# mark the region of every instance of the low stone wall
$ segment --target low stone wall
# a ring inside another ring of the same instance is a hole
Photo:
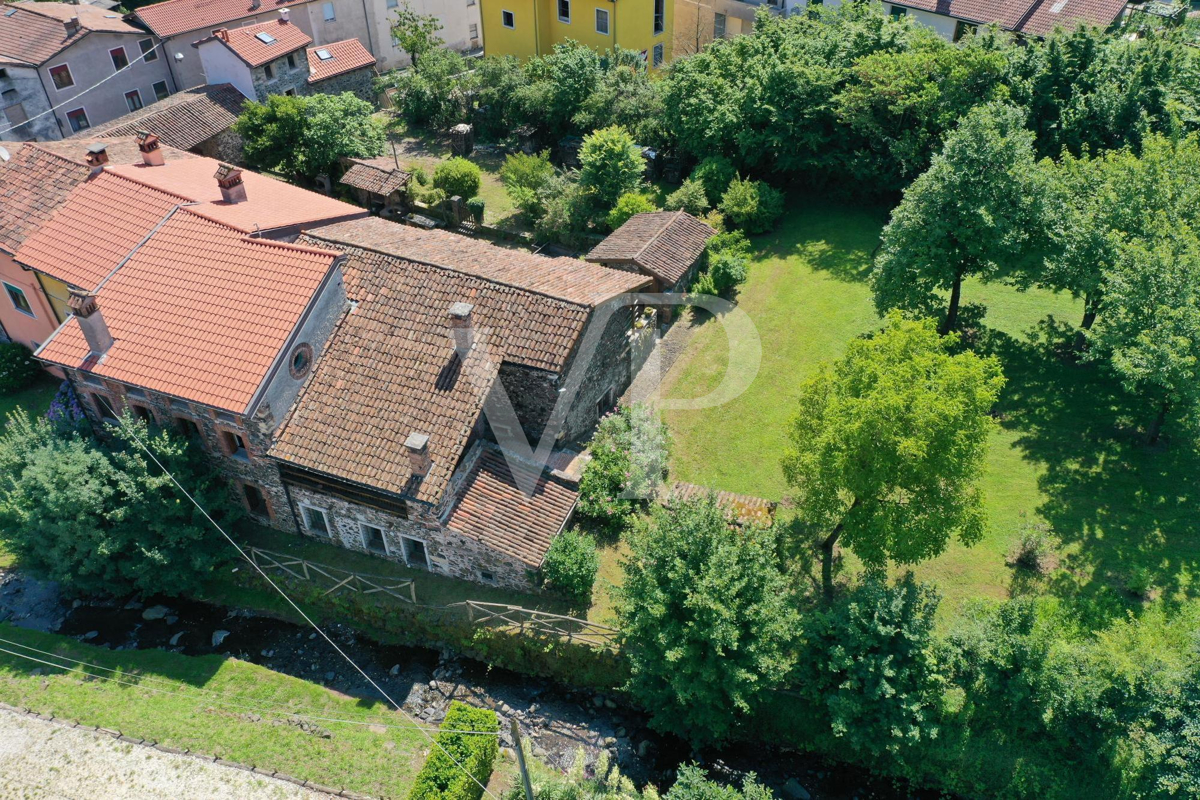
[[[376,76],[374,67],[369,66],[307,85],[307,93],[338,94],[349,91],[360,99],[374,104],[376,100],[373,83]]]

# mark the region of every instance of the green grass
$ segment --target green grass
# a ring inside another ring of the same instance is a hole
[[[919,577],[936,582],[945,597],[944,611],[951,614],[967,598],[981,596],[1000,598],[1023,592],[1048,592],[1077,602],[1081,619],[1096,626],[1141,603],[1125,589],[1136,575],[1147,575],[1161,597],[1193,595],[1200,586],[1200,540],[1191,524],[1200,511],[1200,455],[1194,443],[1179,438],[1157,449],[1146,446],[1138,428],[1148,415],[1100,366],[1078,366],[1055,350],[1082,316],[1079,304],[1068,296],[974,283],[964,288],[964,302],[986,305],[985,327],[974,347],[1001,358],[1008,381],[1000,403],[1001,425],[990,441],[984,480],[990,529],[984,541],[969,549],[956,544],[916,570]],[[798,198],[777,231],[755,241],[759,251],[737,305],[751,317],[763,340],[762,368],[746,392],[731,402],[711,409],[667,411],[666,418],[674,438],[672,478],[782,500],[788,492],[779,464],[798,387],[819,363],[839,357],[849,340],[880,325],[865,279],[887,210]],[[723,329],[709,320],[700,329],[667,380],[667,398],[703,396],[720,381],[729,354]],[[1004,563],[1024,519],[1046,521],[1063,540],[1062,569],[1043,581],[1024,578]]]
[[[62,381],[48,374],[43,374],[37,378],[33,384],[20,391],[9,394],[0,394],[0,426],[7,416],[18,408],[22,408],[34,417],[45,414]]]
[[[157,650],[116,652],[83,644],[68,638],[0,625],[0,638],[121,672],[118,677],[134,686],[85,677],[81,670],[67,672],[0,652],[0,700],[89,725],[95,725],[180,748],[274,770],[336,788],[344,788],[376,796],[405,797],[429,747],[425,736],[412,728],[382,726],[408,724],[403,716],[390,710],[385,703],[357,699],[235,659],[216,656],[191,657]],[[291,713],[354,720],[365,724],[314,721],[333,735],[327,739],[284,722]],[[115,673],[89,667],[91,674],[109,676]],[[239,706],[272,707],[276,711],[256,710]],[[5,650],[21,650],[3,643]]]

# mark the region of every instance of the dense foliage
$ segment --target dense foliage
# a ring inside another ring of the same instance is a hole
[[[10,342],[0,342],[0,394],[6,394],[16,392],[31,384],[37,377],[41,371],[41,367],[34,359],[30,350],[22,344]]]
[[[515,153],[507,156],[500,172],[500,178],[507,192],[516,206],[527,219],[536,220],[545,213],[545,198],[543,193],[556,176],[555,168],[549,159],[549,150],[536,154]]]
[[[579,514],[617,532],[627,526],[631,512],[655,497],[666,473],[670,442],[669,432],[650,407],[639,405],[623,406],[602,418],[589,446],[590,459],[584,468],[580,483]]]
[[[599,559],[596,548],[596,541],[591,535],[572,529],[561,533],[552,540],[541,567],[541,575],[548,588],[584,605],[590,603],[593,587],[599,568]]]
[[[644,163],[631,135],[621,126],[612,126],[595,131],[584,138],[579,157],[580,162],[579,183],[587,193],[593,206],[599,214],[607,214],[617,203],[621,196],[638,191],[643,182]]]
[[[477,165],[462,157],[454,157],[438,164],[434,171],[432,179],[433,186],[444,191],[448,197],[459,196],[466,200],[474,197],[479,191],[481,184],[481,170]]]
[[[495,734],[499,728],[496,713],[492,710],[472,707],[456,700],[452,701],[435,739],[437,745],[431,749],[425,764],[415,778],[410,795],[411,800],[480,800],[491,777],[498,752],[498,742]],[[470,732],[478,732],[483,735],[474,735]]]
[[[172,595],[197,591],[208,574],[227,559],[227,548],[213,543],[214,531],[201,512],[181,494],[169,477],[146,457],[135,442],[140,439],[163,465],[188,487],[189,492],[217,521],[228,522],[238,516],[226,486],[204,456],[181,439],[165,431],[152,431],[128,416],[112,431],[114,442],[104,446],[75,433],[60,434],[47,419],[30,420],[22,411],[10,417],[0,438],[0,515],[0,539],[27,565],[81,592],[119,594],[137,591]]]
[[[617,202],[609,212],[606,218],[607,225],[610,229],[615,230],[620,227],[631,218],[638,214],[652,212],[659,210],[650,198],[641,192],[627,192],[620,197]]]

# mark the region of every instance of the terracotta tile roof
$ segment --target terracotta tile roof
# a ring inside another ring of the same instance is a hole
[[[92,290],[179,204],[187,202],[186,198],[165,193],[111,173],[102,173],[77,187],[54,216],[27,239],[14,256],[19,263],[50,275],[76,287]]]
[[[634,264],[655,277],[667,286],[673,286],[681,280],[703,252],[706,242],[716,233],[711,227],[683,211],[665,211],[636,214],[610,235],[585,257],[589,262],[618,262]]]
[[[89,168],[30,144],[0,142],[10,157],[7,161],[0,159],[0,248],[10,253],[15,251],[36,228],[48,219],[65,200],[72,190],[90,174]]]
[[[76,320],[72,316],[38,352],[41,359],[68,367],[87,369],[100,376],[242,414],[337,258],[336,253],[257,239],[183,208],[175,212],[98,291],[98,306],[116,342],[102,359],[92,360]]]
[[[366,162],[352,159],[352,165],[341,178],[340,183],[386,197],[393,192],[403,189],[409,182],[411,178],[411,173],[396,168],[394,164],[387,166],[379,166]]]
[[[201,42],[220,40],[236,55],[251,67],[257,67],[305,47],[312,42],[312,38],[297,26],[281,19],[238,28],[217,30],[214,35],[201,40]]]
[[[99,126],[74,134],[71,139],[92,141],[99,137],[132,136],[142,129],[160,136],[161,144],[186,151],[232,127],[247,99],[229,83],[199,87],[181,92]]]
[[[637,291],[650,283],[644,276],[591,264],[578,259],[544,257],[521,250],[504,248],[485,241],[439,230],[425,230],[392,222],[376,217],[323,227],[309,232],[326,241],[365,248],[411,260],[435,265],[535,292],[587,307],[592,307],[619,294]]]
[[[778,503],[761,498],[724,491],[716,491],[710,488],[688,483],[676,482],[662,498],[664,505],[670,506],[674,502],[698,499],[715,492],[717,503],[741,524],[753,522],[769,526],[773,518]]]
[[[1044,36],[1057,27],[1069,29],[1084,24],[1107,28],[1120,16],[1126,5],[1126,0],[899,0],[898,5],[948,16],[979,24],[997,23],[1002,28],[1032,36]]]
[[[14,10],[12,14],[0,14],[0,64],[40,65],[93,31],[121,33],[143,33],[124,21],[120,14],[94,6],[47,2],[22,2],[4,5],[5,11]],[[80,28],[75,34],[68,36],[63,23],[73,17],[79,18]]]
[[[243,178],[248,200],[233,205],[223,201],[214,174],[221,163],[213,159],[198,156],[151,167],[139,163],[114,166],[110,163],[106,170],[136,180],[164,191],[184,196],[197,203],[195,209],[218,221],[247,232],[257,229],[264,231],[368,216],[367,210],[254,172],[244,171]]]
[[[99,137],[93,136],[46,142],[39,142],[37,146],[83,166],[87,148],[94,143],[105,143],[110,166],[136,164],[142,164],[142,156],[134,136],[111,136]],[[199,158],[191,153],[171,147],[164,146],[160,148],[166,162]]]
[[[552,540],[563,528],[571,516],[578,498],[577,486],[536,467],[508,459],[496,448],[488,446],[482,452],[466,477],[458,501],[446,521],[447,527],[477,540],[534,568],[540,567]],[[528,497],[518,486],[511,473],[514,468],[540,474],[534,494]]]
[[[345,250],[343,268],[348,296],[359,304],[341,323],[279,432],[272,456],[329,475],[436,504],[441,499],[503,360],[554,370],[562,369],[590,314],[580,306],[471,275],[337,243],[312,233],[301,236],[300,243]],[[463,363],[456,357],[447,317],[451,304],[469,301],[477,342]],[[414,432],[428,434],[431,468],[415,489],[403,441]]]
[[[375,58],[357,38],[309,48],[306,51],[310,74],[308,81],[311,84],[356,70],[369,67],[373,69],[376,63]],[[327,58],[322,58],[322,53],[328,54]]]
[[[254,15],[267,13],[280,8],[289,7],[304,3],[309,0],[267,0],[255,9],[251,0],[167,0],[162,2],[142,7],[134,11],[134,15],[157,35],[164,38],[191,31],[203,30],[206,36],[211,30],[233,21]]]

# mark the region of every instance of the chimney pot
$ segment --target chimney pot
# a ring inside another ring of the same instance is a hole
[[[465,302],[456,302],[449,308],[449,318],[451,333],[455,343],[455,350],[462,359],[472,348],[474,341],[474,336],[472,315],[473,305]]]
[[[73,36],[80,30],[80,23],[78,17],[72,17],[64,21],[64,25],[66,36],[69,37]]]
[[[408,455],[412,475],[423,476],[427,474],[430,464],[428,449],[429,436],[418,432],[413,432],[406,438],[405,445]]]
[[[159,137],[146,131],[137,131],[136,135],[139,151],[141,152],[144,164],[148,166],[160,166],[164,164],[164,156],[159,143]]]
[[[69,294],[68,305],[75,316],[89,348],[91,356],[98,357],[103,355],[110,349],[114,342],[100,309],[94,292],[72,289]]]
[[[85,160],[93,175],[98,174],[109,161],[106,150],[106,144],[99,142],[89,145],[86,152]]]
[[[228,164],[222,163],[214,175],[221,191],[223,201],[232,204],[244,201],[248,198],[242,177],[243,173],[241,169]]]
[[[288,24],[290,20],[290,13],[288,8],[284,8],[279,10],[279,20],[281,24]]]

